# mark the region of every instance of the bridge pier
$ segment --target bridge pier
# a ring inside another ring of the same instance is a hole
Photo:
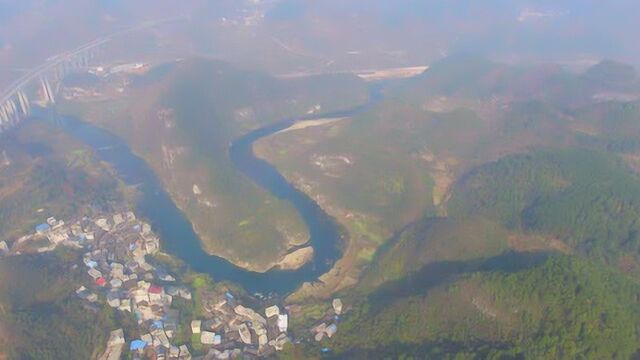
[[[0,132],[4,131],[17,123],[23,118],[32,113],[31,102],[34,98],[35,89],[40,89],[45,105],[56,104],[55,94],[61,81],[72,71],[79,68],[86,69],[99,54],[104,46],[115,35],[95,40],[75,49],[56,56],[17,79],[0,95]],[[132,30],[118,32],[125,33]]]

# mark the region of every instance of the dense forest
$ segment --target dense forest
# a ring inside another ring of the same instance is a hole
[[[618,158],[607,153],[582,149],[569,149],[554,151],[540,151],[529,154],[511,156],[481,167],[473,171],[461,180],[454,189],[449,208],[450,216],[461,218],[479,215],[499,221],[512,230],[542,233],[559,239],[577,251],[614,264],[621,256],[639,254],[640,206],[640,182]]]
[[[532,267],[521,269],[477,271],[459,275],[455,281],[437,286],[425,292],[391,299],[371,296],[341,325],[338,335],[329,344],[337,357],[359,358],[380,357],[382,353],[392,357],[410,356],[466,359],[499,358],[627,359],[639,352],[640,328],[640,286],[615,272],[600,266],[596,262],[563,255],[554,255]],[[421,281],[415,278],[414,285],[419,286]]]
[[[634,68],[607,60],[577,75],[557,66],[521,67],[498,64],[471,56],[456,56],[439,62],[421,76],[388,86],[388,98],[372,111],[347,122],[343,129],[357,129],[350,138],[380,137],[375,143],[357,148],[368,150],[378,145],[390,153],[404,146],[409,148],[391,161],[384,156],[375,156],[379,169],[418,158],[434,181],[429,186],[442,195],[436,214],[426,210],[420,220],[413,221],[382,243],[355,287],[340,294],[354,304],[351,312],[345,315],[334,338],[303,347],[304,356],[316,355],[323,347],[334,358],[567,359],[628,359],[640,356],[640,286],[638,282],[640,258],[640,191],[638,142],[640,113],[637,100],[626,100],[625,94],[639,89]],[[303,143],[314,153],[330,151],[345,130],[333,126],[323,143],[320,130],[303,135],[287,135],[286,141]],[[288,172],[307,171],[304,160],[272,155],[278,165]],[[371,179],[350,178],[354,173],[345,172],[343,177],[332,181],[360,185]],[[274,149],[292,150],[274,141]]]
[[[89,206],[106,208],[123,199],[119,182],[111,173],[101,166],[90,149],[43,121],[27,123],[8,134],[3,134],[0,144],[0,152],[9,159],[9,164],[0,167],[0,240],[13,241],[20,237],[33,231],[35,225],[42,222],[50,216],[66,219],[76,216]]]
[[[0,260],[0,348],[0,355],[5,355],[12,359],[86,359],[97,356],[104,348],[110,331],[116,328],[116,318],[114,312],[106,307],[90,308],[74,297],[74,281],[81,273],[70,268],[71,258],[76,259],[78,254],[65,251],[58,251],[45,255],[23,255]]]
[[[419,271],[428,264],[448,262],[462,262],[480,258],[496,257],[508,248],[507,240],[508,234],[505,228],[495,222],[479,217],[462,221],[446,218],[428,218],[415,222],[405,229],[394,239],[380,251],[377,257],[365,274],[358,287],[359,292],[369,293],[383,284],[400,280]]]

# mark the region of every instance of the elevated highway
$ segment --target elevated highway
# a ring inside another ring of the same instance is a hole
[[[165,23],[183,20],[185,16],[180,17],[149,21],[124,29],[91,41],[76,48],[50,57],[42,64],[28,71],[9,85],[0,95],[0,132],[11,127],[30,114],[30,103],[33,99],[29,97],[28,87],[39,81],[46,103],[55,103],[55,95],[49,81],[60,81],[68,71],[72,71],[82,66],[88,66],[89,62],[96,56],[96,50],[115,38],[128,33],[157,26]]]

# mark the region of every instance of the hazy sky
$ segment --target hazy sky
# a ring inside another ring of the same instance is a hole
[[[147,20],[182,14],[191,16],[191,20],[162,33],[154,32],[155,39],[148,42],[178,45],[192,53],[217,56],[248,66],[272,70],[317,68],[329,63],[344,67],[363,67],[430,63],[445,55],[458,52],[471,52],[513,62],[554,61],[567,63],[611,58],[636,64],[640,63],[640,46],[636,38],[639,28],[636,15],[640,12],[640,0],[570,0],[562,1],[540,0],[449,0],[181,0],[0,0],[0,65],[5,67],[38,63],[50,56],[103,35]],[[0,82],[8,75],[0,73]],[[348,57],[346,53],[362,55]],[[220,19],[230,20],[223,24]]]

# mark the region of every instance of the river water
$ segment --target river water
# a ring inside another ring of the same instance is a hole
[[[381,99],[379,87],[372,87],[369,103],[347,110],[293,119],[287,119],[253,131],[233,141],[228,152],[237,169],[275,196],[290,202],[298,212],[309,230],[310,242],[315,252],[313,260],[298,270],[289,271],[273,270],[263,273],[252,272],[239,267],[220,257],[207,254],[201,247],[200,239],[194,231],[192,225],[166,192],[150,167],[145,161],[133,154],[123,140],[103,129],[77,119],[65,117],[59,118],[58,122],[62,129],[96,150],[99,159],[111,164],[126,185],[136,185],[141,195],[137,204],[137,213],[149,221],[155,232],[160,236],[163,251],[179,258],[186,263],[195,271],[209,274],[216,281],[226,280],[236,283],[250,292],[275,293],[285,295],[297,289],[303,282],[316,281],[319,276],[327,272],[340,257],[342,240],[339,224],[310,198],[292,185],[269,163],[254,156],[253,145],[255,141],[289,127],[298,120],[309,120],[330,117],[349,117],[365,111]]]

